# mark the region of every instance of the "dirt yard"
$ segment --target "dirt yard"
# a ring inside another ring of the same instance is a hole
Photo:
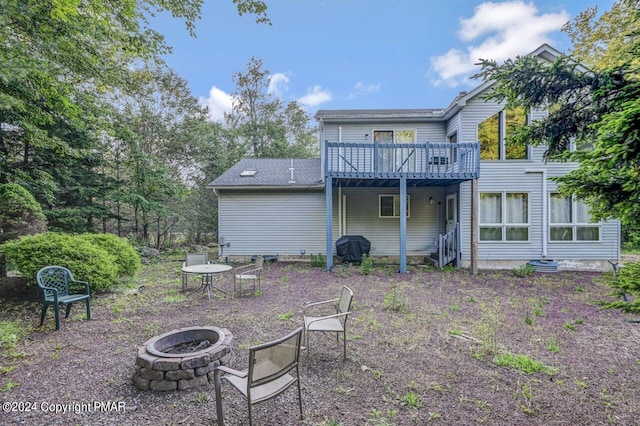
[[[54,331],[53,313],[49,311],[44,327],[38,327],[40,307],[37,292],[12,288],[10,280],[2,283],[3,301],[0,316],[4,330],[16,325],[28,331],[3,348],[0,357],[0,398],[3,402],[2,425],[117,425],[212,425],[217,421],[213,384],[182,391],[140,391],[131,381],[138,348],[148,339],[171,330],[191,326],[227,327],[235,336],[233,368],[246,368],[248,347],[277,338],[301,326],[303,303],[337,297],[343,284],[354,290],[353,314],[349,318],[348,361],[342,360],[342,347],[333,336],[317,333],[311,336],[311,350],[303,352],[301,369],[304,421],[298,419],[296,392],[292,388],[279,397],[254,406],[254,425],[478,425],[631,425],[640,423],[640,325],[618,311],[600,309],[595,300],[611,300],[599,274],[568,272],[517,277],[513,271],[481,272],[476,278],[464,271],[411,268],[408,274],[399,274],[390,267],[375,267],[372,275],[361,275],[359,266],[336,266],[332,273],[304,264],[273,263],[266,266],[261,295],[234,298],[232,275],[228,273],[217,283],[230,293],[214,292],[211,302],[200,292],[186,297],[180,290],[180,260],[173,259],[145,266],[132,289],[118,293],[94,295],[91,321],[85,321],[83,305],[74,306],[70,318],[62,321],[61,331]],[[248,425],[246,402],[227,382],[223,384],[223,414],[227,425]],[[190,289],[198,287],[198,277],[191,278]]]

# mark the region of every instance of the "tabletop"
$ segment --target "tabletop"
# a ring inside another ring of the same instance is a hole
[[[181,268],[183,272],[190,273],[205,274],[209,274],[225,272],[231,270],[233,266],[222,264],[200,264],[196,265],[192,265],[186,266]]]

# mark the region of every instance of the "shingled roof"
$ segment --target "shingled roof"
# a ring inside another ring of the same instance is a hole
[[[276,159],[246,158],[241,160],[209,184],[208,187],[215,189],[243,189],[271,187],[276,188],[324,188],[321,178],[321,166],[320,159]],[[293,167],[293,180],[291,169]]]

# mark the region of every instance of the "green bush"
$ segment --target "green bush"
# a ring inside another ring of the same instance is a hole
[[[0,230],[0,243],[17,238],[23,235],[37,234],[46,230],[46,220],[41,207],[30,192],[18,184],[2,184],[0,187]]]
[[[133,278],[139,270],[141,266],[140,256],[133,246],[125,239],[112,234],[94,234],[86,233],[79,236],[81,238],[105,250],[115,258],[115,262],[118,269],[117,273],[119,277]]]
[[[312,254],[311,255],[311,266],[314,267],[324,267],[326,264],[326,260],[324,255],[320,253],[316,255]]]
[[[118,279],[118,269],[115,258],[105,250],[81,237],[52,232],[47,232],[41,234],[26,236],[8,242],[0,246],[0,251],[5,254],[8,261],[15,265],[18,270],[22,275],[32,279],[31,283],[35,283],[35,276],[40,269],[46,266],[56,265],[68,268],[77,280],[89,282],[92,292],[100,292],[110,290],[120,283]]]
[[[361,275],[371,275],[373,271],[374,262],[372,257],[368,254],[364,254],[360,265],[360,271]]]
[[[515,276],[520,277],[526,277],[534,275],[536,272],[536,267],[528,263],[513,269],[513,272]]]

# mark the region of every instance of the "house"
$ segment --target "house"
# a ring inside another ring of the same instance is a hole
[[[336,240],[345,235],[361,235],[371,241],[371,256],[392,258],[400,264],[400,272],[405,272],[408,263],[430,259],[441,266],[451,263],[461,267],[482,268],[513,268],[534,260],[539,264],[554,264],[561,269],[606,270],[608,260],[619,260],[620,226],[618,221],[591,222],[587,207],[582,203],[558,193],[553,179],[577,167],[575,163],[543,161],[544,147],[514,147],[505,145],[506,135],[519,125],[543,116],[544,111],[507,110],[505,105],[483,99],[493,82],[485,82],[469,92],[462,92],[445,109],[333,110],[320,110],[314,115],[319,125],[320,159],[243,159],[211,183],[219,199],[219,238],[228,257],[247,257],[258,254],[273,254],[282,257],[308,257],[312,254],[326,254],[327,270],[333,267]],[[547,44],[530,54],[552,62],[560,53]]]

